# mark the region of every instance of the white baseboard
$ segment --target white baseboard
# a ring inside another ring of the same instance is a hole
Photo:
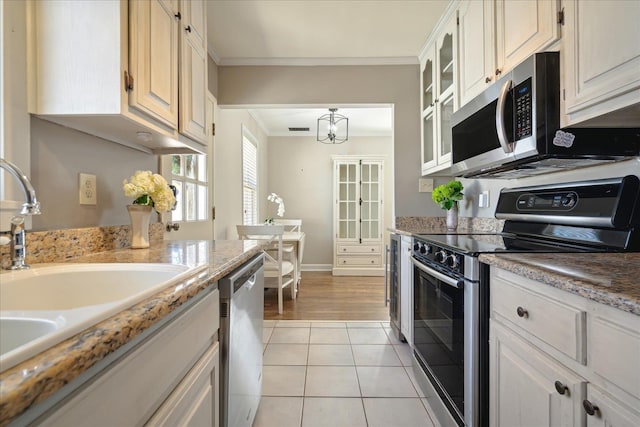
[[[333,266],[331,265],[333,264],[302,264],[301,266],[301,270],[302,272],[307,271],[331,271]]]

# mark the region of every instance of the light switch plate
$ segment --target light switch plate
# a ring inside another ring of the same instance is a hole
[[[478,206],[481,208],[485,208],[489,207],[489,199],[490,201],[489,194],[490,194],[488,190],[479,194],[478,201]]]
[[[432,192],[433,190],[433,179],[423,178],[419,178],[419,192]]]
[[[97,205],[97,190],[96,175],[91,174],[79,173],[79,203],[82,205]]]

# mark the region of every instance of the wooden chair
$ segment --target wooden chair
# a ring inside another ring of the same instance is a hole
[[[284,251],[282,238],[284,231],[284,225],[237,225],[237,231],[240,239],[245,240],[266,240],[268,246],[264,249],[265,257],[264,265],[265,271],[265,288],[276,288],[278,293],[278,311],[281,315],[283,311],[283,289],[288,286],[290,287],[292,300],[296,298],[296,288],[295,283],[296,271],[295,269],[296,261],[290,257],[296,256],[294,252],[289,253]]]
[[[284,225],[285,227],[285,231],[288,231],[301,232],[302,220],[300,219],[274,219],[274,224],[279,225]]]

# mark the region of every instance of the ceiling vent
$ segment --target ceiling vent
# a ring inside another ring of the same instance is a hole
[[[290,127],[288,128],[290,132],[306,132],[310,131],[310,128],[308,127]]]

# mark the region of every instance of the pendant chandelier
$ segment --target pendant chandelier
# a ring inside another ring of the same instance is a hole
[[[317,129],[317,141],[326,144],[340,144],[348,140],[348,118],[342,115],[335,113],[339,110],[336,108],[329,108],[329,114],[325,114],[318,118]],[[326,136],[321,137],[321,127],[323,127],[327,132]]]

